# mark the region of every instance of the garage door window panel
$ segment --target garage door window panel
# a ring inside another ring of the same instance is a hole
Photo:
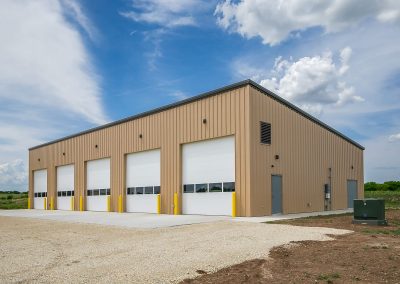
[[[146,187],[145,188],[144,193],[147,194],[153,194],[153,187],[152,186],[148,186]]]
[[[222,183],[210,183],[209,186],[209,192],[222,192]]]
[[[206,193],[208,190],[208,184],[196,184],[195,187],[196,193]]]
[[[183,188],[183,192],[186,193],[194,193],[194,184],[186,184],[188,185],[184,185]]]
[[[227,183],[223,183],[223,191],[226,192],[235,192],[235,183],[233,182],[225,182]]]

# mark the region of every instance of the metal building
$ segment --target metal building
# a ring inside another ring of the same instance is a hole
[[[260,216],[278,213],[291,213],[343,209],[352,206],[352,198],[363,198],[363,147],[359,144],[249,79],[176,103],[43,144],[29,149],[29,185],[30,207],[41,209],[80,210],[182,214]]]

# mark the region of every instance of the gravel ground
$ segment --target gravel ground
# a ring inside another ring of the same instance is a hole
[[[20,282],[61,283],[102,283],[129,282],[156,283],[177,282],[183,279],[196,276],[196,269],[210,272],[251,259],[267,257],[270,249],[292,241],[313,240],[325,241],[331,239],[325,234],[345,234],[351,231],[337,229],[301,227],[286,225],[265,224],[223,221],[159,229],[142,229],[120,228],[97,225],[67,223],[44,220],[9,217],[0,217],[0,283]]]

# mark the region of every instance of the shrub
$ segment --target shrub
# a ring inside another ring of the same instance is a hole
[[[385,184],[383,185],[386,185],[388,189],[389,190],[393,191],[396,190],[400,190],[400,181],[388,181],[383,183]]]
[[[8,195],[7,198],[7,200],[9,200],[13,198],[13,196],[12,195]]]
[[[367,191],[400,191],[400,181],[389,181],[382,183],[382,184],[374,182],[368,182],[364,184],[364,190]]]
[[[375,182],[368,182],[364,184],[364,190],[367,191],[376,191],[377,189],[377,183]]]

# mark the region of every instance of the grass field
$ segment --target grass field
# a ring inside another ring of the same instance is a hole
[[[385,207],[388,208],[400,208],[400,191],[365,191],[365,198],[381,198],[385,199]]]
[[[0,209],[26,209],[28,204],[28,194],[26,193],[14,193],[0,192]]]

